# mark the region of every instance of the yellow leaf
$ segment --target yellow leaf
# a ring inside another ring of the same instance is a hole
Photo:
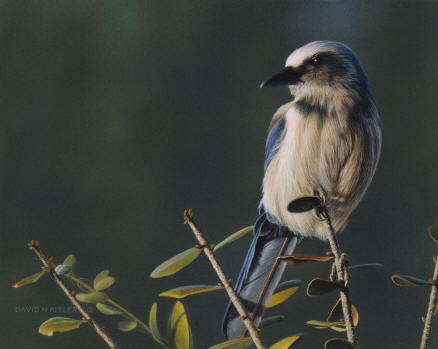
[[[169,290],[163,292],[159,294],[159,296],[164,297],[169,297],[179,299],[181,299],[187,296],[202,293],[214,291],[218,290],[223,289],[223,286],[217,285],[192,285],[188,286],[183,286],[179,287]]]
[[[253,226],[248,226],[232,234],[219,243],[214,247],[213,251],[217,251],[217,250],[242,237],[253,230]]]
[[[71,254],[67,256],[64,260],[62,264],[67,265],[71,267],[74,267],[77,261],[76,262],[76,257],[72,254]]]
[[[93,283],[95,284],[95,283],[100,281],[100,280],[105,278],[109,276],[109,270],[104,270],[100,272],[95,276]]]
[[[284,302],[289,298],[295,293],[296,293],[299,288],[300,287],[296,286],[294,287],[288,288],[278,292],[272,295],[269,299],[265,306],[267,308],[271,308],[280,304]]]
[[[307,262],[324,262],[334,259],[333,255],[318,256],[299,254],[292,254],[294,255],[289,255],[280,257],[281,260],[285,261],[289,264],[297,264]]]
[[[102,313],[106,315],[118,315],[123,314],[123,312],[116,308],[112,306],[102,303],[97,303],[96,306],[97,309]]]
[[[301,338],[301,336],[299,335],[295,335],[283,339],[277,342],[271,346],[270,347],[269,349],[287,349],[289,348]]]
[[[14,288],[17,288],[33,283],[37,282],[46,272],[45,271],[41,271],[37,273],[36,273],[25,278],[12,284],[13,289]]]
[[[137,326],[137,322],[128,320],[124,320],[126,321],[122,321],[118,322],[118,328],[120,331],[127,332],[134,330]]]
[[[77,294],[76,297],[77,300],[84,303],[103,303],[107,300],[108,296],[104,293],[96,291],[97,292],[81,293]]]
[[[339,322],[330,322],[314,320],[311,320],[306,322],[307,325],[312,326],[316,328],[327,328],[334,327],[339,325],[343,325],[343,322],[337,321]]]
[[[74,319],[63,317],[54,317],[47,320],[41,324],[38,330],[40,334],[48,336],[52,336],[54,332],[67,332],[76,329],[80,327],[82,323],[86,322],[86,320],[79,319]]]
[[[191,337],[189,324],[188,321],[183,304],[178,301],[174,305],[170,317],[169,321],[170,327],[170,334],[177,349],[190,349],[190,337]]]
[[[151,278],[159,278],[170,275],[174,274],[182,269],[191,263],[201,254],[202,250],[196,247],[194,247],[184,251],[164,262],[157,267],[155,269],[150,275]]]
[[[151,308],[149,316],[149,327],[151,331],[152,337],[159,343],[164,345],[164,341],[161,335],[158,327],[157,318],[157,303],[154,303]]]
[[[106,276],[108,277],[100,278],[96,283],[96,279],[94,282],[94,289],[98,290],[96,291],[101,291],[108,288],[114,284],[115,280],[115,278],[111,276]]]
[[[217,344],[207,349],[245,349],[250,347],[253,343],[252,339],[248,337],[243,337],[245,338],[240,338],[234,339],[224,342]]]

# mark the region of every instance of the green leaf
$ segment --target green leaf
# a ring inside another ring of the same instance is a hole
[[[252,339],[248,337],[243,337],[245,338],[240,338],[229,340],[225,342],[220,343],[208,348],[209,349],[245,349],[250,347],[253,343]]]
[[[79,319],[74,319],[63,317],[54,317],[47,320],[41,324],[38,330],[40,334],[48,336],[52,336],[54,332],[67,332],[79,328],[82,324],[86,322],[86,320]]]
[[[198,258],[202,251],[203,250],[196,247],[194,247],[184,251],[164,262],[157,267],[155,269],[150,275],[151,278],[159,278],[167,276],[174,274],[182,269],[191,263]]]
[[[309,211],[316,208],[321,207],[322,203],[319,197],[314,197],[308,196],[310,197],[302,197],[290,202],[287,208],[289,212],[296,213],[301,213]]]
[[[118,322],[118,329],[123,332],[128,332],[134,330],[137,326],[137,322],[129,320],[126,320]]]
[[[101,291],[108,288],[114,284],[115,282],[115,278],[112,276],[106,276],[108,277],[100,278],[98,281],[94,280],[93,284],[95,289],[98,291]]]
[[[37,282],[46,272],[45,271],[41,271],[39,272],[24,278],[23,279],[12,284],[13,289],[14,288],[17,288],[33,283]]]
[[[287,337],[277,342],[271,346],[270,347],[269,349],[288,349],[293,346],[293,344],[297,342],[301,337],[303,335],[299,334],[301,335],[295,335]]]
[[[105,279],[105,278],[109,277],[109,270],[102,270],[102,271],[98,273],[95,277],[93,281],[94,288],[97,290],[95,286],[96,286],[96,283],[98,283]]]
[[[82,293],[77,294],[76,297],[77,300],[84,303],[103,303],[107,300],[108,296],[104,293],[97,291],[96,292]]]
[[[248,226],[232,234],[219,243],[214,247],[213,251],[216,251],[221,248],[238,239],[239,239],[244,236],[248,233],[252,231],[253,231],[253,226]]]
[[[319,278],[315,278],[309,282],[307,289],[307,295],[310,296],[318,296],[326,294],[340,288],[340,284],[332,281]]]
[[[159,329],[157,319],[157,303],[154,303],[151,308],[150,310],[149,317],[149,327],[151,331],[152,337],[155,338],[153,339],[159,343],[164,345],[164,340],[161,335]]]
[[[268,317],[262,319],[260,323],[259,328],[264,328],[280,322],[284,321],[285,317],[284,315],[277,315]]]
[[[265,306],[267,308],[271,308],[276,306],[284,302],[297,292],[299,288],[299,286],[292,286],[294,287],[289,287],[275,293],[270,297]],[[292,280],[296,282],[298,280]]]
[[[307,325],[317,328],[329,328],[341,325],[342,326],[344,326],[344,322],[339,321],[337,322],[332,322],[313,320],[311,320],[306,322]]]
[[[102,303],[98,303],[97,302],[96,307],[102,314],[107,315],[120,315],[124,313],[120,310],[112,306]]]
[[[164,297],[168,297],[172,298],[181,299],[190,295],[214,291],[223,289],[223,286],[217,285],[192,285],[188,286],[183,286],[168,290],[160,293],[159,296]]]
[[[67,265],[73,268],[74,268],[77,262],[76,258],[73,254],[69,254],[64,260],[62,264]]]
[[[427,232],[430,238],[436,243],[438,243],[438,221],[437,221],[432,224],[432,225],[428,227]]]
[[[324,347],[326,349],[356,349],[356,346],[351,343],[345,339],[339,338],[332,338],[334,339],[329,339],[329,340],[325,342]]]
[[[396,274],[391,277],[391,279],[395,285],[400,286],[412,287],[419,286],[429,286],[432,284],[431,283],[425,280],[413,276],[398,274]]]
[[[191,333],[186,313],[183,304],[178,301],[174,304],[169,320],[169,325],[170,331],[169,331],[171,342],[175,344],[176,349],[190,349],[191,343]]]

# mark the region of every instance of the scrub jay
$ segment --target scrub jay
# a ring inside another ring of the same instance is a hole
[[[254,236],[235,286],[236,291],[257,327],[264,312],[264,306],[275,290],[279,283],[285,268],[285,262],[279,262],[278,256],[291,254],[299,242],[306,237],[314,237],[327,241],[327,225],[315,210],[304,213],[292,213],[287,210],[288,204],[299,197],[316,195],[322,198],[330,215],[334,229],[338,232],[344,229],[350,215],[359,203],[372,180],[380,156],[381,140],[380,118],[371,93],[366,75],[358,59],[351,49],[342,43],[327,41],[315,41],[295,50],[287,59],[284,69],[265,80],[260,87],[286,85],[292,94],[292,101],[280,107],[274,115],[268,130],[264,168],[263,190],[258,217],[254,226]],[[246,336],[246,328],[233,306],[229,304],[224,318],[223,331],[228,339]]]

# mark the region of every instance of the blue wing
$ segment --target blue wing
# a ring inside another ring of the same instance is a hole
[[[279,120],[274,121],[267,138],[265,150],[265,157],[264,170],[266,170],[277,151],[283,137],[283,133],[285,128],[285,120],[282,116]]]

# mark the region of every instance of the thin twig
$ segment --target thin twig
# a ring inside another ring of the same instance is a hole
[[[265,347],[261,340],[259,332],[250,318],[249,319],[248,313],[244,306],[233,289],[230,282],[224,273],[213,253],[212,249],[197,226],[194,221],[192,210],[190,209],[184,211],[184,223],[189,225],[193,232],[199,243],[199,248],[202,248],[205,254],[209,260],[213,268],[217,274],[229,297],[234,306],[241,317],[254,343],[258,349],[264,349]]]
[[[97,322],[91,317],[80,303],[76,299],[68,289],[58,275],[54,272],[53,263],[51,260],[47,259],[41,251],[38,246],[38,241],[32,240],[28,245],[29,249],[34,252],[42,264],[44,268],[50,273],[55,282],[64,293],[70,301],[76,308],[87,322],[92,326],[97,334],[105,341],[109,348],[114,349],[119,348],[115,342]]]
[[[348,284],[346,278],[347,270],[345,270],[345,266],[336,235],[336,233],[333,227],[331,219],[326,207],[323,205],[323,214],[326,218],[326,222],[329,228],[328,234],[328,238],[330,245],[332,251],[335,258],[335,264],[337,276],[338,281],[344,281],[344,285],[340,291],[340,296],[342,305],[343,313],[347,334],[348,341],[354,344],[357,349],[358,347],[357,339],[355,334],[354,327],[353,318],[351,308],[351,302],[349,292]]]
[[[426,349],[429,347],[430,335],[431,337],[432,323],[433,319],[437,300],[438,289],[437,285],[438,279],[438,255],[435,261],[435,266],[432,283],[433,283],[431,289],[427,313],[424,323],[424,327],[421,342],[420,349]]]
[[[148,325],[121,305],[109,297],[108,297],[105,302],[111,305],[119,310],[123,313],[133,321],[137,323],[140,327],[150,334],[151,334],[151,331]],[[76,283],[82,286],[82,287],[90,292],[92,292],[96,291],[89,283],[82,279],[74,275],[68,275],[69,278]],[[165,346],[165,348],[170,348],[167,346]]]

